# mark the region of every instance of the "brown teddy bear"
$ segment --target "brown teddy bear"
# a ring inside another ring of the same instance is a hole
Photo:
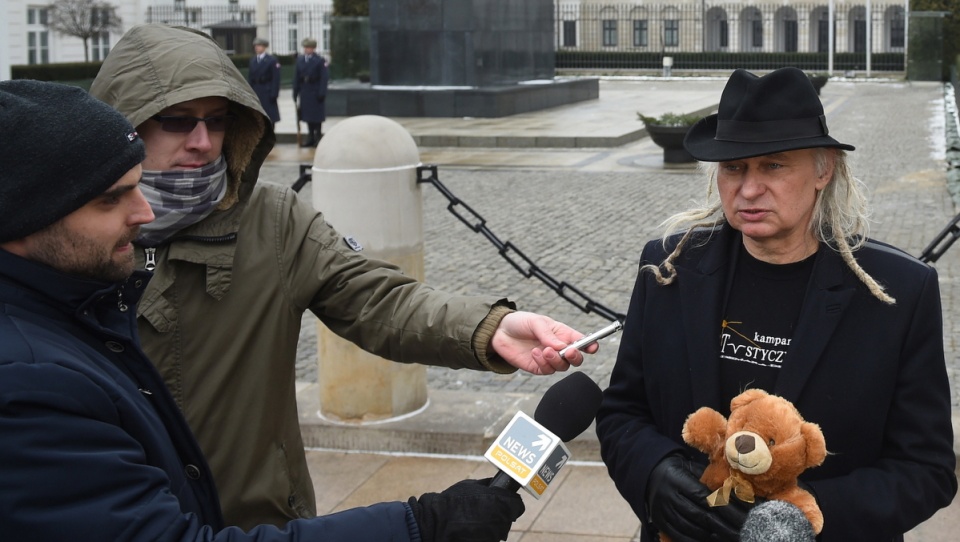
[[[798,507],[810,522],[815,533],[819,534],[823,525],[823,516],[813,495],[798,486],[798,475],[806,469],[821,465],[827,454],[824,437],[818,425],[805,421],[791,402],[759,389],[749,389],[732,400],[729,420],[713,409],[706,407],[701,408],[689,416],[684,425],[682,435],[685,442],[707,454],[710,462],[700,480],[714,492],[707,498],[711,506],[721,506],[728,503],[731,490],[744,502],[753,502],[755,496],[771,500],[786,501]]]

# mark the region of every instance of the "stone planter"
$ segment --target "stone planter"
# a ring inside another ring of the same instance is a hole
[[[645,126],[648,134],[655,144],[663,148],[663,160],[665,164],[683,164],[692,163],[696,161],[683,147],[683,140],[690,126],[667,126],[646,124]]]

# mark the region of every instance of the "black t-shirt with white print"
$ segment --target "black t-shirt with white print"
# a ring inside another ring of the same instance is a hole
[[[772,393],[781,368],[785,363],[815,259],[815,254],[799,262],[784,264],[770,264],[754,258],[741,246],[737,264],[727,295],[720,332],[720,377],[722,404],[727,406],[732,398],[748,388],[760,388]]]

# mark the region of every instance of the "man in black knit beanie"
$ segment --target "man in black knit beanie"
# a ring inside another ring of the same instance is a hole
[[[122,116],[78,87],[28,80],[15,80],[0,82],[0,128],[2,132],[0,151],[0,243],[23,237],[47,226],[79,208],[104,191],[144,159],[144,145],[136,132]]]

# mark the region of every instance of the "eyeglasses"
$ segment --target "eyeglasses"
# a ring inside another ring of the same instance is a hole
[[[221,132],[225,131],[235,116],[231,114],[223,114],[202,118],[190,116],[174,116],[154,115],[151,119],[159,122],[163,131],[178,133],[187,133],[193,131],[199,122],[204,122],[208,131]]]

